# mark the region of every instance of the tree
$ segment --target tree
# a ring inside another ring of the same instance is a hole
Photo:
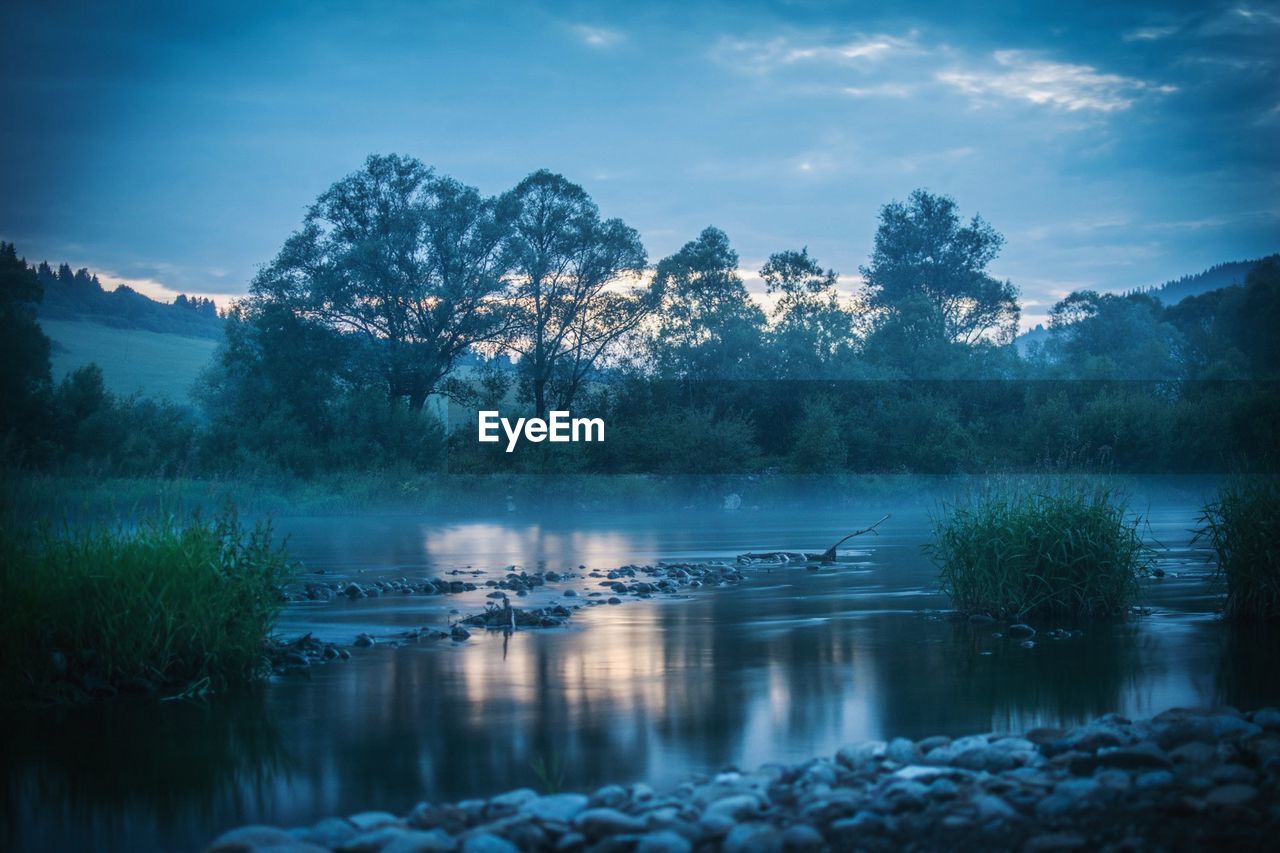
[[[1019,314],[1016,290],[1010,282],[1000,282],[986,271],[1004,243],[1002,236],[977,215],[963,225],[953,199],[917,189],[906,204],[896,201],[883,206],[870,263],[860,269],[865,280],[869,304],[890,316],[908,303],[917,319],[926,315],[916,301],[922,298],[934,307],[933,315],[940,327],[937,335],[955,343],[974,344],[988,337],[1003,345],[1011,342],[1016,333]]]
[[[1246,277],[1244,297],[1236,323],[1241,348],[1250,361],[1255,375],[1261,377],[1275,377],[1280,370],[1280,342],[1275,331],[1280,325],[1280,255],[1272,255],[1258,263]]]
[[[1050,312],[1051,353],[1070,374],[1079,378],[1112,379],[1172,379],[1179,373],[1176,355],[1180,347],[1180,336],[1176,328],[1163,320],[1160,303],[1148,295],[1136,294],[1121,296],[1087,290],[1074,292],[1055,305]]]
[[[658,375],[676,378],[741,378],[749,375],[751,365],[758,357],[765,321],[764,313],[751,299],[737,271],[739,260],[724,231],[708,226],[698,237],[658,264],[653,285],[662,300],[657,323],[648,343]]]
[[[514,281],[514,324],[506,346],[522,356],[520,367],[528,383],[536,414],[541,417],[551,408],[568,409],[583,381],[622,337],[633,330],[655,305],[650,289],[626,286],[625,279],[642,273],[648,261],[638,233],[618,219],[601,220],[597,206],[581,187],[545,169],[532,173],[502,198],[502,205],[513,213],[505,257]]]
[[[43,288],[35,272],[17,254],[13,244],[0,242],[0,400],[5,401],[0,408],[0,437],[12,433],[19,434],[20,439],[35,438],[41,427],[37,423],[41,399],[51,387],[50,342],[36,322],[36,307],[41,300]]]
[[[474,345],[496,340],[505,328],[506,314],[496,297],[504,288],[502,259],[509,218],[503,206],[409,157],[371,155],[363,169],[332,185],[308,211],[302,229],[290,237],[276,259],[255,278],[250,291],[255,299],[284,305],[300,317],[361,341],[352,372],[380,380],[390,400],[407,399],[412,410],[419,411],[428,395],[437,391],[459,357]]]
[[[791,378],[815,378],[827,376],[850,358],[855,339],[853,314],[840,305],[835,286],[838,278],[834,270],[825,270],[803,249],[772,254],[760,272],[768,293],[778,297],[772,312],[771,347],[778,359],[780,375]]]

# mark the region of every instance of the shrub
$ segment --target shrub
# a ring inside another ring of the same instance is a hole
[[[1207,540],[1215,553],[1218,576],[1226,581],[1227,593],[1224,614],[1227,618],[1248,619],[1275,619],[1280,615],[1280,481],[1272,476],[1237,480],[1221,488],[1216,500],[1204,508],[1195,541]]]
[[[1149,570],[1150,554],[1139,535],[1140,518],[1130,516],[1123,501],[1116,499],[1108,490],[1067,487],[1057,492],[1007,488],[950,507],[934,523],[935,541],[925,549],[940,567],[942,586],[959,610],[1013,619],[1044,617],[1101,617],[1124,614],[1137,593],[1140,578]]]
[[[272,546],[269,524],[246,529],[230,510],[210,522],[194,516],[185,522],[153,518],[132,529],[95,527],[55,534],[48,529],[0,530],[0,596],[6,612],[0,631],[0,675],[7,697],[17,701],[60,699],[113,692],[120,687],[143,689],[216,689],[255,678],[264,668],[263,648],[281,607],[281,586],[294,570],[282,547]]]

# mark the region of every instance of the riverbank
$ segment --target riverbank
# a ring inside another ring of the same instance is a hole
[[[370,811],[291,829],[251,826],[225,832],[208,847],[209,853],[240,851],[441,851],[588,850],[685,851],[1015,849],[1027,850],[1266,849],[1280,828],[1280,710],[1268,708],[1247,713],[1220,709],[1172,709],[1147,720],[1132,721],[1112,714],[1071,730],[1040,728],[1024,732],[862,743],[795,765],[766,765],[750,772],[731,768],[689,779],[669,790],[655,791],[644,784],[608,785],[590,793],[539,793],[525,787],[490,798],[447,804],[420,803],[406,815]]]

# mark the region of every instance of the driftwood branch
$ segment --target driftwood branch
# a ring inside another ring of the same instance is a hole
[[[876,529],[882,523],[890,518],[890,514],[887,514],[872,525],[864,529],[858,530],[844,537],[834,544],[819,557],[822,562],[833,562],[836,560],[837,550],[840,546],[850,539],[868,533],[878,535]]]

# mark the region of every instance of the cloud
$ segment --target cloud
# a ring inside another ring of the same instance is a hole
[[[1176,87],[1155,84],[1135,78],[1100,72],[1092,66],[1042,60],[1025,51],[1003,50],[992,54],[997,68],[981,70],[944,70],[936,74],[936,80],[975,97],[993,96],[1075,111],[1087,110],[1109,112],[1128,109],[1142,94],[1174,92]]]
[[[625,34],[617,30],[603,27],[580,24],[572,27],[573,33],[587,46],[598,49],[607,49],[616,45],[625,39]]]
[[[911,97],[916,91],[913,86],[902,83],[882,83],[868,86],[853,86],[842,88],[841,93],[849,97],[860,98],[882,97],[889,98],[904,98]]]
[[[1123,34],[1122,38],[1125,42],[1142,41],[1156,41],[1175,34],[1181,27],[1173,25],[1166,26],[1151,26],[1134,29]]]
[[[916,35],[913,30],[905,36],[858,34],[847,40],[838,41],[781,37],[765,40],[738,39],[729,37],[722,38],[713,49],[712,57],[740,71],[767,75],[782,68],[808,66],[848,67],[878,63],[892,55],[919,52]]]

